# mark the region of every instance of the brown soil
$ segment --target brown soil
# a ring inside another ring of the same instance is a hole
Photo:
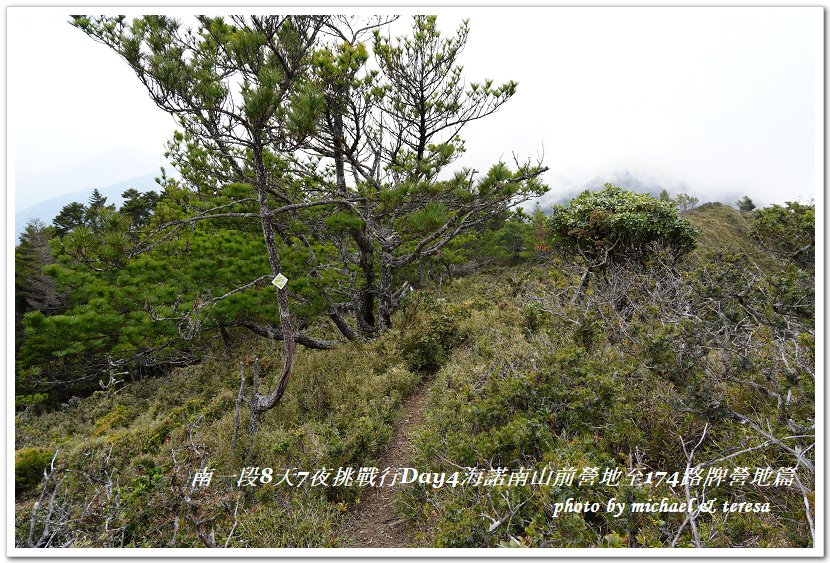
[[[397,486],[391,486],[367,488],[361,493],[360,501],[346,519],[343,531],[343,535],[349,538],[354,547],[410,547],[411,541],[405,529],[405,520],[396,510],[393,501],[394,497],[401,489]],[[402,414],[395,423],[388,450],[376,465],[381,470],[387,468],[411,467],[413,456],[412,434],[415,428],[422,422],[428,394],[429,385],[424,385],[416,393],[404,401]]]

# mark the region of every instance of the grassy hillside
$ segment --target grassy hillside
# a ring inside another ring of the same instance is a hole
[[[807,427],[814,413],[811,333],[804,329],[785,339],[778,338],[774,311],[753,293],[736,301],[728,291],[728,283],[740,285],[753,262],[766,271],[777,263],[749,237],[750,218],[725,206],[709,205],[687,214],[700,232],[699,249],[687,272],[621,271],[593,281],[583,302],[572,302],[580,271],[561,257],[543,256],[514,267],[497,268],[410,294],[392,329],[374,342],[345,344],[332,350],[301,350],[284,402],[263,417],[255,439],[246,434],[247,410],[243,406],[238,442],[231,448],[241,369],[260,357],[267,386],[279,366],[279,346],[260,339],[238,342],[232,352],[220,348],[203,363],[71,402],[52,412],[20,414],[16,420],[16,542],[53,533],[52,545],[89,546],[199,547],[213,533],[217,544],[233,547],[323,547],[355,545],[341,527],[359,500],[357,488],[287,488],[274,482],[240,489],[233,475],[246,466],[305,469],[372,466],[386,450],[402,400],[424,388],[430,397],[415,443],[416,468],[450,472],[466,467],[586,467],[681,471],[687,466],[686,445],[701,440],[696,461],[716,460],[745,448],[759,446],[723,464],[778,467],[796,464],[791,455],[753,430],[753,423],[779,436],[790,432],[772,395],[789,390],[786,416],[798,427]],[[632,502],[664,497],[683,499],[682,487],[582,488],[573,483],[544,487],[413,487],[401,492],[398,505],[414,546],[664,547],[694,545],[695,539],[682,514],[637,514],[614,518],[605,514],[554,515],[550,507],[571,497],[606,503],[613,497]],[[723,499],[772,503],[772,514],[699,515],[696,534],[710,547],[806,546],[810,537],[802,493],[789,488],[711,486],[706,494]],[[70,523],[56,534],[41,515],[31,521],[36,501],[59,482],[58,511]],[[211,487],[191,490],[189,482],[199,467],[216,468]],[[723,249],[745,252],[750,261],[724,258]],[[56,470],[45,484],[40,476],[55,455]],[[783,351],[785,364],[795,353],[798,362],[785,370],[778,353]],[[807,488],[813,490],[811,474],[801,473]]]
[[[702,205],[684,214],[684,218],[688,219],[700,233],[698,248],[694,253],[701,255],[707,252],[718,250],[737,251],[747,254],[758,266],[767,271],[781,269],[779,265],[773,256],[763,250],[752,236],[751,231],[753,221],[752,214],[738,211],[730,206],[716,202]]]
[[[221,352],[199,365],[174,370],[168,377],[143,380],[108,393],[100,391],[87,398],[74,400],[51,413],[19,415],[16,422],[16,447],[20,458],[32,451],[49,452],[29,480],[18,488],[18,532],[28,534],[27,517],[37,496],[34,486],[44,465],[57,450],[57,464],[70,475],[63,488],[74,488],[79,495],[96,495],[96,482],[116,475],[121,498],[110,497],[71,545],[100,545],[93,530],[106,516],[115,517],[125,529],[110,545],[165,546],[171,543],[177,506],[186,502],[170,489],[176,475],[183,486],[195,470],[205,466],[217,468],[217,475],[209,494],[220,531],[233,510],[239,492],[230,475],[245,466],[296,467],[316,468],[371,464],[378,459],[391,434],[391,425],[403,397],[413,391],[423,377],[412,366],[420,366],[423,353],[433,357],[431,351],[421,350],[417,335],[430,335],[425,319],[416,314],[408,319],[409,332],[391,331],[382,338],[366,345],[347,344],[332,351],[301,351],[288,394],[278,409],[263,418],[254,441],[249,438],[243,426],[238,443],[231,449],[235,403],[240,383],[240,364],[246,365],[249,375],[253,358],[260,357],[266,386],[279,360],[278,347],[262,340],[243,343],[231,356]],[[335,523],[354,496],[345,489],[310,493],[299,498],[284,497],[272,487],[262,487],[244,501],[256,506],[241,520],[232,545],[256,547],[279,545],[340,545],[333,534]],[[200,545],[195,535],[182,529],[175,546]],[[306,518],[298,529],[290,525],[299,507]],[[18,462],[17,475],[23,475],[26,468]],[[88,469],[90,481],[79,476]]]
[[[776,467],[793,465],[793,457],[770,443],[773,437],[809,429],[815,410],[812,333],[810,320],[795,332],[776,332],[774,326],[783,320],[770,310],[782,266],[754,242],[750,234],[752,218],[721,205],[707,205],[686,215],[701,232],[697,251],[686,261],[682,278],[640,270],[611,273],[606,284],[596,284],[583,306],[570,302],[576,277],[564,264],[545,264],[519,272],[500,272],[501,285],[490,278],[469,278],[463,282],[471,313],[462,324],[467,343],[439,373],[418,445],[419,465],[451,471],[459,467],[551,468],[557,474],[552,487],[423,487],[408,492],[404,505],[415,524],[417,544],[439,547],[501,546],[530,547],[806,546],[810,541],[810,528],[802,507],[812,501],[811,484],[802,494],[782,488],[711,486],[704,493],[720,502],[770,501],[770,515],[714,514],[696,518],[697,532],[683,532],[683,515],[626,513],[615,519],[604,514],[555,515],[553,507],[570,499],[607,505],[610,499],[644,502],[662,498],[685,501],[682,486],[581,487],[577,478],[588,468],[622,467],[623,482],[643,471],[683,472],[687,464],[728,462],[723,466]],[[793,391],[792,411],[775,405],[781,388]],[[780,427],[784,409],[803,422]],[[700,440],[694,463],[688,456],[691,443]],[[795,351],[803,355],[795,371],[789,363]],[[813,480],[812,472],[798,468],[804,479]]]

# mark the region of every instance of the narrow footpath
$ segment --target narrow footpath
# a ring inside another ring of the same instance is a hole
[[[361,494],[360,501],[346,519],[343,531],[343,535],[351,540],[354,547],[411,547],[411,541],[405,530],[405,521],[397,512],[393,503],[394,495],[400,490],[396,487],[366,488]],[[413,457],[412,435],[416,427],[422,423],[430,384],[426,383],[416,393],[405,400],[401,415],[395,423],[388,449],[376,466],[382,470],[387,467],[395,468],[411,466]]]

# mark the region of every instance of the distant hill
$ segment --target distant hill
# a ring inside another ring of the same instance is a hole
[[[90,186],[89,188],[51,198],[17,212],[15,216],[15,234],[16,240],[29,220],[37,218],[48,225],[65,205],[74,202],[86,203],[95,186]],[[98,189],[107,199],[107,203],[119,206],[123,201],[121,195],[126,189],[133,188],[141,192],[160,189],[155,181],[158,173],[150,173],[136,177]]]
[[[45,163],[43,168],[35,170],[27,169],[21,166],[16,166],[14,179],[15,201],[15,211],[17,212],[46,200],[93,187],[111,186],[126,179],[135,178],[157,170],[161,167],[170,168],[169,164],[161,157],[138,148],[123,148],[111,150],[80,162],[49,168],[49,163]]]
[[[548,193],[523,206],[527,209],[532,209],[537,202],[546,213],[555,205],[563,205],[586,190],[601,190],[607,182],[612,184],[637,193],[644,193],[656,196],[665,188],[672,196],[681,193],[698,196],[702,199],[710,197],[696,192],[687,183],[670,181],[645,174],[641,175],[627,170],[617,170],[606,174],[596,176],[586,181],[572,182],[563,177],[555,179],[550,183],[551,189]],[[719,195],[717,199],[722,199]]]

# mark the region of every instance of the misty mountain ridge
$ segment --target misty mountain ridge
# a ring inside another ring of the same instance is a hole
[[[586,190],[599,190],[609,183],[631,191],[656,196],[665,188],[672,196],[683,193],[698,197],[701,204],[710,201],[718,201],[731,205],[743,195],[737,191],[716,196],[709,195],[694,191],[684,182],[662,180],[648,174],[638,174],[628,170],[620,170],[596,176],[587,181],[575,182],[562,174],[550,181],[551,190],[543,196],[520,206],[528,212],[537,204],[547,213],[554,205],[563,205]],[[30,219],[38,219],[48,225],[65,205],[74,202],[86,203],[95,186],[95,182],[86,182],[87,188],[81,189],[47,199],[18,211],[15,216],[15,231],[17,239]],[[159,173],[146,173],[98,189],[107,199],[107,203],[120,206],[123,201],[121,194],[130,187],[142,192],[160,189],[155,180]],[[120,160],[121,151],[112,151],[99,158]],[[22,190],[18,181],[17,200],[19,204]],[[96,157],[82,166],[85,167],[100,157]],[[102,173],[94,173],[92,177],[100,177]],[[761,205],[765,202],[755,201]]]
[[[73,202],[86,204],[95,187],[91,186],[84,189],[61,195],[48,199],[17,212],[15,216],[15,235],[17,240],[29,221],[33,219],[40,219],[45,225],[50,225],[54,217],[58,215],[63,207]],[[142,192],[153,190],[161,191],[155,179],[160,175],[157,173],[149,173],[135,177],[98,189],[101,194],[107,198],[107,204],[115,204],[117,208],[123,203],[122,193],[128,189],[132,188]]]
[[[72,164],[40,169],[33,171],[22,166],[15,169],[15,211],[19,212],[25,209],[39,204],[49,199],[97,186],[111,186],[119,182],[145,175],[152,171],[158,171],[161,166],[170,167],[160,154],[154,154],[142,148],[125,147],[113,149],[85,160]]]
[[[629,170],[619,170],[595,176],[589,180],[574,182],[572,178],[561,176],[549,182],[551,190],[543,196],[524,205],[524,210],[530,210],[538,203],[544,212],[556,205],[563,205],[586,190],[601,190],[607,182],[633,192],[649,194],[656,197],[665,188],[671,196],[683,193],[700,198],[700,203],[713,202],[719,202],[731,205],[745,194],[734,191],[726,191],[720,194],[702,193],[691,188],[686,182],[662,179],[649,174],[635,173]],[[756,200],[756,204],[764,205],[764,202]]]

